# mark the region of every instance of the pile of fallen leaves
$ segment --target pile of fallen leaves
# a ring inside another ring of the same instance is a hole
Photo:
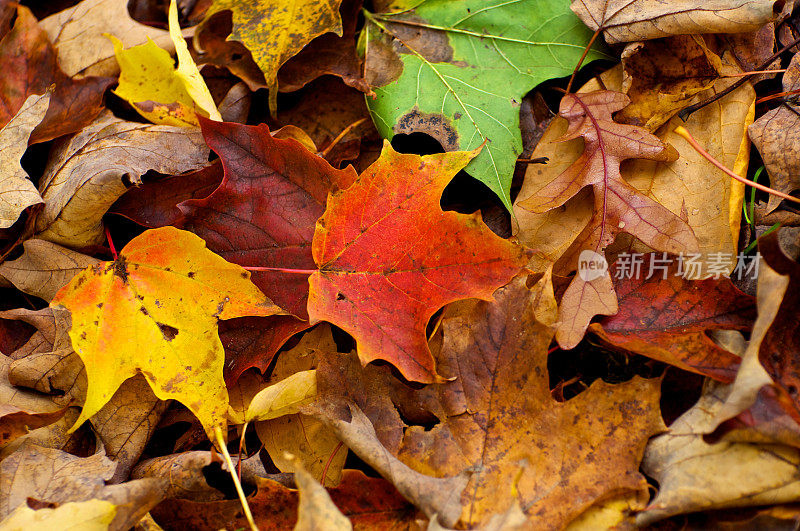
[[[49,2],[0,1],[0,454],[0,529],[461,529],[796,528],[800,521],[800,263],[800,211],[792,194],[800,189],[800,12],[791,0],[458,0],[61,0]]]

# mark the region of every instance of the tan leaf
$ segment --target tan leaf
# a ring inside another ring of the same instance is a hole
[[[800,106],[787,102],[764,114],[749,127],[748,131],[750,138],[762,157],[768,173],[771,187],[786,193],[790,193],[800,188],[800,155],[797,150],[800,145]],[[790,92],[800,89],[800,54],[795,54],[783,77],[783,91]],[[768,201],[767,213],[776,210],[782,199],[771,194]]]
[[[105,485],[113,474],[114,464],[101,453],[85,458],[77,457],[62,451],[26,444],[0,463],[0,517],[5,517],[18,507],[25,505],[28,498],[50,503],[76,502],[97,499],[108,501],[119,507],[110,529],[128,529],[163,498],[166,480],[154,478],[137,480],[115,485]]]
[[[32,132],[45,116],[49,105],[50,93],[39,96],[32,95],[26,99],[19,111],[0,131],[0,189],[0,228],[6,228],[13,225],[27,207],[44,202],[35,187],[28,177],[27,172],[20,166],[20,160],[27,148],[29,138]]]
[[[39,297],[49,302],[61,288],[67,284],[77,273],[89,266],[95,265],[101,261],[94,258],[47,241],[38,239],[31,239],[24,242],[24,254],[16,260],[0,263],[0,274],[13,283],[16,288],[30,295]]]
[[[186,499],[196,501],[211,501],[225,499],[224,494],[207,483],[202,469],[222,460],[216,455],[208,451],[191,451],[143,460],[131,471],[131,478],[135,479],[148,478],[166,478],[168,482],[164,498],[171,498]]]
[[[669,432],[652,439],[647,448],[642,466],[643,470],[657,481],[659,486],[658,494],[645,511],[637,515],[637,525],[644,526],[671,515],[731,507],[742,507],[795,501],[800,494],[800,484],[796,472],[800,462],[800,450],[783,445],[761,445],[720,442],[712,445],[704,442],[703,435],[713,429],[715,418],[724,404],[731,387],[722,385],[710,380],[703,395],[696,405],[672,424]]]
[[[71,247],[81,247],[100,243],[104,240],[102,217],[108,209],[126,190],[126,177],[133,183],[140,183],[140,176],[150,169],[171,175],[200,168],[207,164],[209,150],[205,145],[199,130],[142,124],[120,120],[107,111],[93,123],[71,138],[57,141],[39,186],[46,205],[36,220],[36,230],[39,238]]]
[[[299,492],[298,518],[294,531],[314,531],[319,530],[344,531],[351,531],[353,527],[349,520],[339,510],[324,487],[310,474],[305,470],[299,461],[293,459],[295,463],[295,479]]]
[[[113,46],[102,34],[108,33],[120,39],[126,48],[144,43],[150,38],[159,46],[171,52],[175,51],[168,31],[150,27],[139,23],[130,17],[125,0],[84,0],[78,4],[43,19],[39,24],[47,32],[58,53],[59,64],[66,75],[115,75],[120,71],[114,56]]]
[[[774,18],[773,7],[775,0],[678,0],[667,2],[656,0],[572,0],[571,8],[592,31],[602,27],[607,43],[615,43],[637,41],[684,34],[713,33],[738,33],[754,31]]]
[[[308,404],[316,398],[317,393],[316,370],[308,370],[295,373],[282,380],[263,389],[253,397],[245,416],[246,422],[268,420],[287,415],[299,413],[301,407]]]

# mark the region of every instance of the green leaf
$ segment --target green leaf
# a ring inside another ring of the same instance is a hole
[[[392,14],[367,14],[366,57],[366,76],[377,96],[367,102],[378,130],[386,139],[400,133],[424,132],[435,138],[447,151],[472,150],[487,142],[482,151],[466,168],[467,172],[484,183],[499,196],[510,211],[511,204],[509,191],[516,159],[523,149],[519,124],[519,107],[523,96],[542,81],[571,74],[591,36],[590,32],[570,10],[567,0],[467,0],[461,1],[431,0],[419,4],[416,8]],[[603,57],[599,52],[590,52],[587,61]]]

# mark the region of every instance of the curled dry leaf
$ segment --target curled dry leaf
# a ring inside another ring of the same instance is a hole
[[[220,457],[214,453],[207,451],[191,451],[178,454],[174,454],[143,460],[131,471],[131,478],[135,479],[148,478],[165,478],[167,482],[164,498],[175,498],[203,502],[214,501],[224,499],[224,494],[207,483],[203,470],[214,463],[220,463]]]
[[[39,186],[46,205],[36,219],[35,229],[39,238],[75,248],[102,243],[104,239],[102,217],[110,206],[126,191],[129,178],[132,183],[140,183],[140,176],[150,170],[168,174],[177,174],[207,165],[208,153],[199,131],[167,126],[148,125],[120,120],[107,111],[92,124],[74,136],[56,142]]]
[[[116,75],[119,71],[112,44],[103,34],[110,34],[118,37],[127,48],[145,43],[149,37],[160,47],[173,52],[172,41],[167,31],[143,25],[131,18],[127,8],[127,3],[116,0],[83,0],[77,4],[44,19],[39,24],[47,32],[58,53],[58,61],[61,68],[69,77],[77,74],[88,75]]]
[[[27,148],[28,140],[32,132],[41,121],[47,111],[50,98],[50,94],[46,92],[43,96],[31,95],[22,105],[17,114],[0,129],[0,188],[0,228],[7,228],[14,224],[25,209],[29,207],[43,202],[42,198],[29,178],[27,172],[20,166],[20,160]]]
[[[443,304],[469,297],[488,299],[494,290],[514,276],[527,261],[526,252],[520,247],[495,235],[480,219],[479,214],[467,215],[440,209],[441,194],[451,178],[475,156],[476,152],[456,152],[424,156],[398,154],[386,141],[381,157],[349,188],[331,193],[325,213],[317,223],[312,246],[314,260],[319,269],[309,277],[310,292],[308,306],[311,323],[326,320],[349,332],[357,342],[359,357],[364,364],[376,359],[391,361],[407,379],[423,382],[440,381],[424,333],[428,320]],[[399,305],[406,309],[402,312],[387,313],[385,308]]]
[[[0,518],[4,518],[19,506],[25,506],[28,498],[51,503],[77,502],[95,499],[107,501],[115,505],[118,509],[109,530],[126,530],[133,525],[163,498],[167,481],[160,478],[148,478],[115,485],[106,484],[113,474],[115,466],[108,458],[101,454],[96,454],[86,458],[78,457],[62,451],[26,444],[0,463]]]
[[[658,0],[571,0],[571,8],[591,30],[602,29],[607,42],[611,44],[644,40],[684,34],[713,33],[742,33],[756,30],[774,18],[773,8],[776,4],[776,0],[683,0],[671,2],[665,2]]]
[[[84,362],[88,382],[87,395],[78,424],[92,417],[112,396],[124,381],[141,372],[160,399],[178,399],[195,414],[212,439],[215,429],[223,427],[229,399],[222,375],[224,351],[216,330],[217,320],[249,315],[262,316],[273,315],[281,311],[249,281],[249,273],[207,250],[203,241],[193,234],[170,227],[150,230],[135,238],[122,250],[116,261],[102,263],[81,273],[59,292],[51,303],[53,307],[65,306],[72,314],[72,326],[69,332],[73,347]],[[148,350],[143,353],[141,345],[148,345]]]
[[[800,105],[786,102],[764,114],[749,127],[748,132],[750,138],[761,155],[769,175],[771,188],[787,193],[800,189],[800,157],[798,153],[800,142]],[[800,89],[800,54],[795,54],[783,77],[783,91],[788,92]],[[782,199],[771,194],[768,201],[767,213],[776,210]]]
[[[299,492],[298,518],[294,528],[295,531],[314,531],[322,529],[334,531],[351,531],[353,527],[349,520],[343,515],[333,502],[329,494],[321,484],[310,474],[303,467],[298,461],[295,467],[295,480]]]
[[[47,33],[39,27],[35,18],[27,7],[17,5],[15,27],[0,40],[0,63],[7,68],[0,81],[0,100],[3,104],[0,110],[0,125],[5,125],[21,107],[27,98],[34,94],[42,94],[54,85],[46,115],[36,127],[31,135],[30,143],[43,142],[81,129],[93,121],[101,112],[104,91],[115,81],[110,77],[86,77],[82,79],[72,79],[59,68],[55,49],[48,39]]]
[[[678,264],[664,255],[644,255],[642,273],[639,278],[629,278],[616,262],[611,268],[615,291],[619,299],[620,310],[617,314],[590,325],[590,329],[607,342],[617,347],[662,361],[686,370],[699,373],[727,383],[733,381],[739,364],[739,356],[716,345],[709,337],[709,331],[722,329],[749,331],[755,316],[755,300],[738,290],[728,278],[691,281],[677,275]],[[659,265],[658,260],[665,262]]]
[[[627,105],[629,99],[621,93],[610,91],[597,91],[592,93],[568,95],[562,99],[560,115],[570,122],[564,140],[584,137],[585,146],[583,154],[560,175],[544,177],[541,189],[519,202],[519,207],[538,214],[557,208],[590,184],[594,191],[594,211],[587,225],[560,259],[566,272],[577,268],[579,260],[605,262],[602,253],[620,231],[634,235],[652,248],[676,254],[697,250],[697,240],[687,223],[659,203],[641,193],[622,178],[619,165],[623,160],[637,158],[665,161],[677,159],[675,150],[642,128],[613,122],[611,114]],[[562,298],[560,308],[560,323],[556,337],[563,349],[573,348],[580,341],[591,319],[597,314],[612,315],[619,309],[609,274],[601,269],[590,275],[579,274],[573,279]]]
[[[54,243],[38,239],[31,239],[23,242],[24,254],[16,260],[0,263],[0,274],[7,279],[22,292],[39,297],[49,302],[61,288],[65,286],[74,276],[87,267],[96,265],[100,260],[66,248]]]
[[[702,436],[712,430],[716,422],[715,418],[727,399],[731,387],[709,382],[701,398],[696,405],[672,424],[668,432],[651,440],[647,447],[642,467],[644,471],[659,483],[658,494],[645,511],[637,515],[637,525],[646,526],[671,515],[731,507],[743,507],[795,501],[800,493],[800,484],[796,472],[800,459],[800,450],[782,445],[760,445],[722,442],[711,444],[705,443]]]

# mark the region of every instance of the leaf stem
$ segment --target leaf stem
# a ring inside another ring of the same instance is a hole
[[[325,149],[320,152],[323,158],[326,158],[332,149],[351,131],[363,123],[367,122],[367,118],[362,118],[350,124],[338,134]]]
[[[317,271],[316,269],[312,270],[304,269],[295,269],[285,268],[271,267],[249,266],[240,266],[244,269],[250,271],[273,271],[286,273],[301,274],[312,274]]]
[[[217,444],[223,454],[231,476],[235,485],[236,490],[246,518],[252,531],[258,531],[258,528],[254,520],[248,503],[240,482],[238,478],[229,453],[224,440],[221,428],[217,425],[214,429],[214,433]]]
[[[104,228],[105,233],[114,262],[118,259],[118,254],[115,248],[110,232],[109,228],[106,225]]]
[[[705,150],[692,136],[683,126],[679,126],[673,130],[674,132],[685,139],[697,152],[719,169],[736,180],[775,196],[794,202],[800,203],[800,199],[768,187],[738,175],[718,161]]]
[[[566,94],[569,94],[574,80],[584,60],[594,43],[597,38],[600,34],[603,28],[598,28],[594,33],[589,41],[585,47],[583,53],[579,59],[569,80],[568,84],[566,88]]]

